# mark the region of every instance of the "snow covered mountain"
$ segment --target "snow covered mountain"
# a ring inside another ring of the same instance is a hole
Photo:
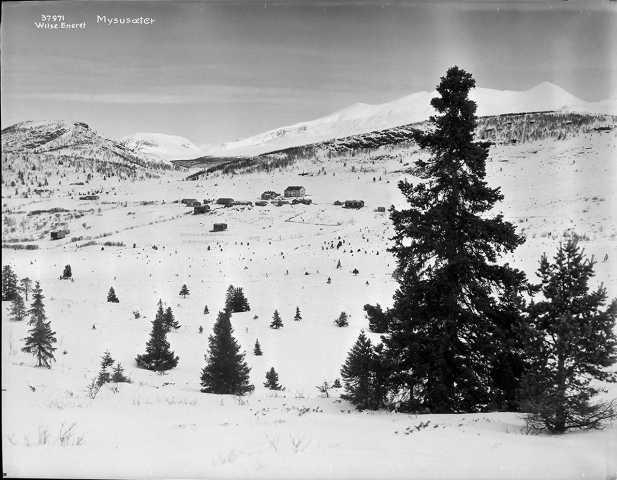
[[[26,121],[15,124],[2,130],[2,147],[3,155],[10,155],[25,156],[31,158],[64,158],[76,160],[84,160],[99,161],[130,166],[155,166],[156,162],[152,162],[138,152],[131,151],[122,144],[110,139],[101,136],[85,123],[76,121],[53,120],[49,121]]]
[[[165,161],[190,159],[198,157],[203,155],[202,150],[189,140],[183,137],[156,133],[138,133],[125,137],[119,141],[128,148],[146,157],[159,161]]]
[[[426,120],[435,112],[430,104],[430,99],[438,95],[436,91],[430,92],[423,91],[409,95],[387,103],[375,105],[358,103],[329,115],[313,120],[271,130],[254,136],[213,147],[203,147],[204,153],[208,155],[231,156],[254,155],[295,146],[310,144],[353,135],[386,129],[398,126]],[[472,90],[470,96],[478,105],[477,115],[481,116],[552,110],[574,111],[584,113],[600,113],[617,114],[617,98],[593,103],[583,101],[561,88],[548,82],[544,82],[526,91],[515,91],[478,88]]]

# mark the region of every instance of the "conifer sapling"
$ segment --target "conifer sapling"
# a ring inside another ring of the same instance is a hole
[[[278,329],[283,327],[283,323],[279,313],[278,310],[275,310],[273,316],[272,322],[270,324],[270,328],[274,329]]]
[[[281,390],[284,388],[278,383],[279,377],[273,366],[266,374],[266,381],[264,384],[265,387],[271,390]]]
[[[254,355],[256,356],[260,356],[263,354],[261,348],[258,338],[255,343],[254,350]]]
[[[114,303],[119,303],[119,300],[117,296],[113,287],[110,287],[107,297],[107,302]]]

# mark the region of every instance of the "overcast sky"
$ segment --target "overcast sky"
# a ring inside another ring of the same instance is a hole
[[[466,3],[392,0],[388,6],[376,2],[235,0],[228,2],[15,2],[2,4],[2,126],[29,119],[73,119],[87,122],[105,136],[120,137],[137,132],[158,132],[186,136],[197,144],[216,143],[254,134],[268,129],[325,115],[356,102],[381,103],[421,90],[432,90],[447,67],[456,64],[473,73],[479,86],[503,89],[527,89],[543,81],[553,82],[588,102],[617,96],[617,2],[564,0],[507,2],[482,0]],[[85,30],[64,31],[36,29],[34,23],[42,14],[64,15],[66,23],[88,22]],[[151,17],[157,21],[151,25],[97,25],[97,15]]]

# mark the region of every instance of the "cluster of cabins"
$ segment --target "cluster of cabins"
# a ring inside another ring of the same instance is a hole
[[[180,202],[185,205],[193,208],[194,215],[209,213],[211,210],[211,203],[225,207],[238,206],[266,206],[269,204],[276,206],[301,204],[308,205],[312,204],[312,199],[306,197],[306,191],[305,187],[298,185],[293,185],[287,187],[282,194],[272,190],[265,191],[261,194],[260,199],[254,202],[248,201],[239,201],[229,197],[222,197],[215,200],[210,200],[206,199],[201,202],[194,198],[183,198]],[[364,200],[347,200],[343,202],[339,201],[334,202],[335,205],[350,209],[359,209],[365,206]],[[227,228],[227,224],[215,224],[212,231],[221,231]],[[376,212],[385,212],[385,207],[377,207]]]

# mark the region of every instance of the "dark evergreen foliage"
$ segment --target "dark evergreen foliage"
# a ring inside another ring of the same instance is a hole
[[[273,366],[266,374],[266,381],[263,386],[271,390],[281,390],[284,388],[278,383],[279,377]]]
[[[27,315],[23,298],[17,293],[14,298],[12,302],[10,314],[10,319],[13,321],[23,321]]]
[[[263,354],[258,338],[255,343],[254,350],[254,355],[256,356],[260,356]]]
[[[168,332],[173,328],[174,329],[179,329],[180,325],[178,321],[174,317],[172,309],[168,306],[165,310],[164,315],[164,323],[166,327]]]
[[[146,345],[146,353],[138,355],[136,358],[137,366],[146,369],[161,372],[171,369],[177,366],[179,358],[170,349],[170,345],[166,338],[168,328],[165,322],[165,314],[160,300],[155,318],[152,322],[152,329],[150,338]]]
[[[296,307],[296,311],[293,319],[294,321],[298,321],[302,320],[302,318],[299,307]]]
[[[187,298],[185,297],[190,294],[190,292],[186,284],[183,284],[179,293],[179,295],[183,297],[183,298]]]
[[[617,298],[604,308],[607,301],[606,289],[602,285],[595,290],[590,290],[589,281],[594,275],[595,260],[587,258],[574,239],[565,244],[561,244],[552,262],[543,254],[538,272],[543,300],[530,304],[530,324],[529,333],[531,340],[527,353],[531,361],[531,367],[523,382],[523,410],[530,412],[529,423],[533,429],[545,429],[554,433],[562,433],[570,429],[582,429],[601,428],[605,422],[617,415],[612,403],[591,403],[592,398],[600,391],[595,381],[617,382],[617,373],[606,370],[617,361],[617,337],[615,333],[615,323],[617,316]]]
[[[114,369],[110,381],[116,383],[130,383],[130,379],[124,375],[124,370],[121,365],[120,363],[117,363],[115,368]]]
[[[39,322],[44,323],[47,318],[45,313],[45,309],[43,301],[44,297],[40,284],[37,280],[33,289],[33,300],[31,306],[28,310],[29,322],[27,322],[31,325],[35,325]]]
[[[2,269],[2,286],[1,284],[2,292],[2,301],[12,301],[15,297],[18,292],[17,280],[17,276],[12,269],[10,265],[5,265]]]
[[[526,281],[523,272],[498,263],[499,256],[511,252],[524,241],[516,234],[514,226],[503,219],[502,215],[490,216],[490,211],[503,197],[499,188],[490,188],[484,180],[489,143],[474,141],[476,104],[468,98],[469,90],[476,85],[472,75],[457,67],[451,67],[436,88],[440,95],[430,102],[439,114],[431,117],[432,128],[426,133],[417,132],[414,137],[419,146],[432,154],[428,160],[416,162],[418,173],[425,181],[414,185],[402,180],[398,186],[411,207],[405,210],[389,209],[395,231],[391,249],[398,261],[396,276],[399,284],[391,311],[386,313],[389,319],[389,335],[384,337],[388,364],[393,365],[389,382],[393,393],[405,398],[400,407],[405,410],[429,409],[434,412],[469,412],[485,410],[495,403],[494,393],[502,399],[504,393],[495,388],[496,364],[504,358],[503,352],[515,355],[502,340],[508,336],[497,318],[514,304],[501,302],[503,297],[524,289]],[[508,325],[511,332],[516,331],[515,325]],[[512,320],[518,318],[507,312]]]
[[[250,311],[250,307],[248,301],[245,296],[241,287],[235,287],[232,285],[230,285],[227,290],[225,304],[225,310],[234,313]]]
[[[71,279],[72,277],[72,270],[70,265],[66,265],[60,278],[63,279]]]
[[[283,323],[279,313],[278,310],[275,310],[273,316],[272,321],[270,324],[270,328],[274,329],[278,329],[283,327]]]
[[[119,300],[117,296],[113,287],[110,287],[107,297],[107,302],[114,303],[119,303]]]
[[[388,314],[384,312],[379,304],[373,306],[369,304],[365,304],[364,307],[367,317],[369,321],[369,330],[375,333],[386,333],[388,328],[389,321]]]
[[[111,382],[111,375],[107,369],[112,366],[114,362],[113,358],[111,356],[109,351],[106,351],[101,359],[100,369],[99,373],[97,377],[96,383],[99,387],[106,383]]]
[[[205,315],[209,314],[209,310],[207,305],[205,305],[203,313],[205,314],[203,315]]]
[[[244,354],[240,352],[240,347],[234,337],[230,319],[231,314],[228,310],[219,313],[213,329],[213,335],[209,335],[209,351],[206,357],[206,363],[201,375],[201,391],[205,393],[227,394],[242,395],[253,390],[254,386],[249,383],[249,375],[250,369],[244,360]]]
[[[349,324],[348,320],[348,316],[346,312],[342,312],[339,316],[335,321],[335,325],[338,327],[347,327]]]
[[[39,282],[36,282],[33,295],[34,299],[32,307],[29,311],[30,319],[29,323],[34,326],[28,331],[29,335],[25,339],[25,345],[22,350],[35,356],[37,360],[37,366],[42,367],[51,368],[51,361],[56,361],[53,352],[57,349],[52,345],[57,342],[55,336],[55,332],[51,330],[50,323],[45,321],[46,317],[44,311],[44,306],[42,301],[44,297]]]
[[[344,364],[341,371],[345,392],[341,397],[351,402],[359,409],[379,409],[383,404],[386,392],[386,377],[385,372],[380,363],[380,356],[381,350],[375,351],[369,339],[362,330]]]

